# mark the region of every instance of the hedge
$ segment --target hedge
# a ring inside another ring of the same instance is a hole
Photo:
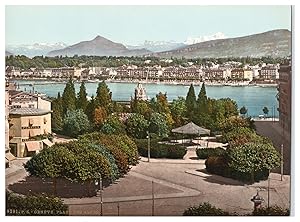
[[[8,192],[6,194],[6,215],[25,216],[36,216],[40,215],[55,216],[59,216],[68,215],[68,206],[63,203],[61,199],[54,197],[42,195],[38,195],[34,196],[33,195],[25,196],[18,195]]]
[[[289,216],[290,214],[290,210],[288,209],[286,209],[276,205],[273,206],[268,207],[264,207],[258,208],[257,209],[253,211],[252,215],[255,216]]]
[[[251,173],[243,173],[233,169],[228,166],[228,161],[226,157],[222,156],[210,156],[212,157],[208,157],[206,161],[205,160],[206,170],[210,173],[220,175],[226,177],[232,178],[237,180],[247,182],[251,182],[263,180],[267,179],[269,174],[269,171],[265,169],[265,170],[258,171],[254,173],[253,178],[252,177]],[[251,180],[254,179],[254,181]]]
[[[196,152],[199,159],[206,159],[211,156],[223,156],[225,153],[226,152],[225,149],[224,149],[220,147],[221,148],[217,147],[219,148],[207,148],[197,149]]]
[[[183,216],[230,216],[230,214],[219,208],[217,208],[211,205],[210,203],[204,202],[198,206],[194,206],[189,208],[184,211]]]
[[[150,154],[151,158],[163,158],[178,159],[182,159],[183,157],[186,153],[186,148],[180,145],[178,145],[159,143],[159,140],[151,140],[150,143]],[[136,142],[138,149],[140,155],[144,157],[148,157],[148,140],[146,139],[137,139]]]

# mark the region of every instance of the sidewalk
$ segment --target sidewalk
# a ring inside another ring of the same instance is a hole
[[[205,160],[201,160],[201,159],[198,160],[186,158],[187,159],[173,159],[157,158],[150,158],[150,163],[160,163],[177,164],[188,164],[186,163],[195,164],[204,164],[205,162]],[[144,162],[148,162],[148,158],[144,157],[140,157],[140,161]]]
[[[130,173],[129,171],[129,176],[133,176],[134,177],[143,179],[143,180],[155,183],[155,187],[160,186],[164,186],[168,187],[171,192],[165,193],[156,193],[152,194],[144,195],[135,195],[115,197],[103,197],[103,202],[106,203],[124,202],[133,201],[146,200],[150,200],[154,197],[156,199],[172,198],[181,197],[190,197],[197,196],[201,194],[201,192],[197,191],[197,190],[181,186],[164,180],[158,179],[144,175],[141,174],[136,172],[131,171]],[[99,203],[100,202],[100,198],[99,193],[96,197],[78,198],[65,198],[63,199],[65,204],[72,205],[82,205]],[[108,187],[104,189],[104,191],[107,195],[107,192],[110,187]],[[171,191],[174,190],[172,189],[180,191],[178,192]]]
[[[211,174],[203,172],[196,170],[189,170],[185,172],[192,175],[201,177],[205,178],[209,178],[214,180],[218,182],[221,182],[225,184],[232,185],[232,184],[255,188],[262,190],[268,188],[268,180],[257,182],[250,185],[244,183],[240,181],[225,177],[213,174]],[[290,176],[288,175],[283,175],[283,179],[281,182],[281,175],[277,173],[270,173],[270,188],[274,189],[279,188],[279,189],[286,186],[290,186]]]

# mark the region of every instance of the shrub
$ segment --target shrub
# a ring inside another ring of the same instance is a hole
[[[198,206],[194,206],[189,208],[184,211],[183,216],[228,216],[231,215],[227,212],[222,210],[222,209],[214,207],[210,203],[204,202]]]
[[[50,215],[56,216],[68,215],[68,206],[63,203],[62,200],[56,197],[50,197],[43,195],[38,195],[34,196],[32,195],[26,196],[22,196],[7,192],[6,195],[6,209],[9,210],[16,210],[16,212],[12,212],[8,211],[7,215],[16,215],[28,216],[32,215],[32,216],[43,215],[52,216]]]
[[[196,152],[199,159],[206,159],[211,156],[222,156],[224,155],[226,151],[222,148],[205,148],[201,149],[197,149]]]
[[[224,133],[222,138],[223,142],[228,142],[230,146],[231,147],[243,144],[249,142],[255,142],[258,137],[258,135],[254,131],[249,128],[243,127],[238,127],[226,133]]]
[[[51,147],[44,149],[39,153],[33,156],[25,165],[25,169],[32,175],[44,178],[56,178],[60,177],[65,178],[71,181],[82,181],[91,180],[97,177],[99,173],[106,179],[110,179],[114,178],[111,166],[108,159],[98,151],[89,148],[85,145],[76,141],[62,144],[56,144]]]
[[[255,216],[288,216],[290,215],[290,211],[289,209],[285,209],[276,205],[275,205],[268,208],[269,207],[262,207],[257,209],[253,211],[252,215]]]
[[[205,160],[206,170],[210,173],[216,174],[220,175],[225,176],[227,175],[227,171],[228,167],[226,158],[223,156],[212,156],[208,157],[206,161]]]
[[[153,138],[150,142],[150,152],[151,158],[165,158],[178,159],[182,159],[183,157],[186,153],[186,149],[180,145],[167,144],[159,143],[159,140],[155,140]],[[138,147],[139,154],[144,157],[148,157],[148,143],[147,139],[140,139],[135,141]]]
[[[254,143],[249,143],[233,148],[235,149],[229,149],[227,153],[228,159],[228,164],[230,168],[239,172],[244,173],[254,173],[273,169],[280,166],[280,157],[278,153],[274,147],[270,144]]]

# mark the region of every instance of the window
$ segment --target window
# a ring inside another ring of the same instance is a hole
[[[29,104],[29,108],[34,108],[34,104]]]
[[[17,156],[17,143],[9,143],[10,151],[14,156]]]

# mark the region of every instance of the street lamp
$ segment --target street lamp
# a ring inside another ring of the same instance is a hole
[[[146,137],[148,140],[148,162],[150,162],[150,135],[148,130],[147,132],[147,137]]]
[[[264,199],[260,196],[259,195],[259,191],[256,192],[258,193],[254,196],[253,196],[251,200],[254,204],[254,211],[261,206],[261,205],[264,201]]]
[[[95,185],[98,185],[99,186],[98,189],[100,192],[100,208],[101,210],[100,215],[103,216],[103,196],[102,189],[103,191],[102,177],[100,173],[99,174],[99,182],[97,181],[95,181]]]

